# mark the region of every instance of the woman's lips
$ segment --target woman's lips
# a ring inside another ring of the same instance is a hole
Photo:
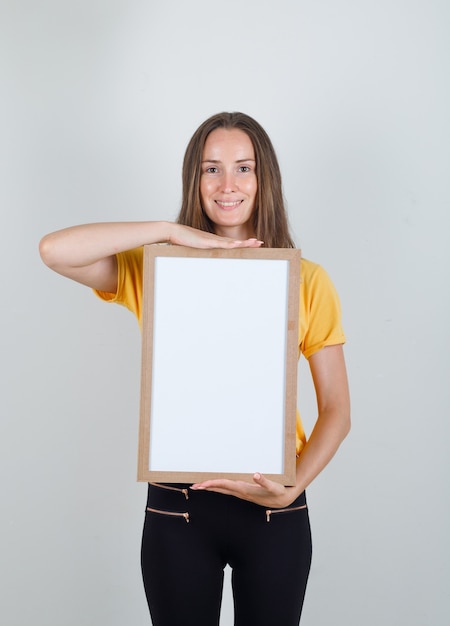
[[[238,207],[242,202],[242,200],[234,201],[233,202],[219,201],[215,200],[216,203],[221,209],[226,210],[232,210]]]

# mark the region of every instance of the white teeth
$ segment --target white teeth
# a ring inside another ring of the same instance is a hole
[[[242,201],[228,202],[222,202],[218,201],[217,203],[224,207],[231,207],[239,205],[241,202]]]

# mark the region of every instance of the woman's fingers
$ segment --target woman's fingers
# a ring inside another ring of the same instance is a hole
[[[196,483],[190,487],[194,490],[206,490],[234,496],[264,506],[269,506],[274,508],[286,506],[291,500],[291,495],[288,489],[282,485],[268,479],[260,473],[253,474],[253,483],[223,479],[208,480],[201,483]]]
[[[264,243],[256,238],[251,238],[244,240],[236,240],[200,230],[180,224],[171,224],[171,228],[172,232],[170,238],[170,242],[174,244],[207,249],[212,248],[227,248],[250,247],[259,247]]]

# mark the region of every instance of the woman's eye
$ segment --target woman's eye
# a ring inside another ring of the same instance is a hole
[[[239,168],[239,172],[248,172],[250,171],[250,167],[248,166],[240,166]]]
[[[217,173],[218,169],[219,168],[215,167],[212,166],[205,169],[206,173]]]

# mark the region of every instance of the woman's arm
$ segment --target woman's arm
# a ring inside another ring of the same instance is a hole
[[[329,462],[350,430],[350,403],[347,376],[342,345],[326,347],[311,356],[309,362],[316,392],[318,407],[318,418],[307,443],[300,455],[297,465],[297,480],[296,489],[301,493],[325,467]]]
[[[254,484],[244,482],[222,479],[208,481],[192,486],[196,489],[204,489],[232,495],[272,508],[282,508],[291,504],[325,467],[334,455],[350,429],[350,403],[346,370],[342,345],[327,346],[310,357],[309,362],[317,396],[318,410],[318,417],[312,433],[297,462],[295,487],[285,487],[267,479],[262,474],[254,474]]]
[[[165,242],[199,248],[219,248],[258,247],[263,243],[254,239],[243,241],[237,241],[171,222],[160,221],[152,222],[98,223],[75,226],[51,233],[42,238],[39,248],[42,260],[53,270],[76,281],[98,290],[115,293],[117,286],[117,269],[116,254],[142,245]]]

